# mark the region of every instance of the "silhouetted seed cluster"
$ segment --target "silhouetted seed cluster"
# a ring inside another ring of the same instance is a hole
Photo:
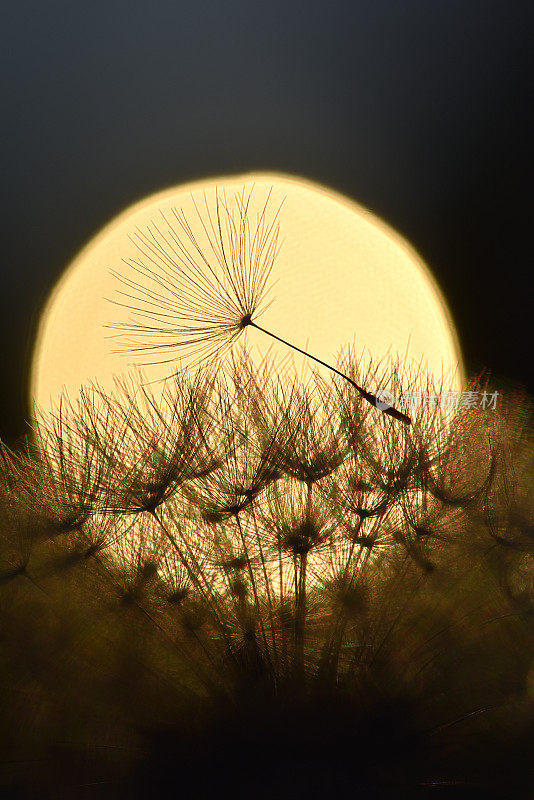
[[[226,375],[202,373],[174,378],[158,400],[137,378],[118,384],[110,396],[97,387],[85,390],[76,406],[64,400],[56,413],[39,424],[25,453],[1,448],[0,561],[4,703],[3,740],[32,754],[48,740],[81,752],[106,743],[118,752],[91,756],[84,775],[121,782],[151,761],[149,741],[159,731],[173,730],[168,747],[193,735],[182,720],[204,719],[205,731],[226,708],[258,708],[257,730],[248,731],[251,742],[274,736],[269,716],[274,703],[298,739],[311,724],[305,709],[331,722],[329,707],[350,707],[355,729],[342,724],[341,753],[345,739],[368,754],[393,727],[392,751],[381,754],[380,778],[399,786],[469,780],[482,787],[497,780],[480,753],[466,766],[455,743],[465,730],[478,732],[496,765],[511,749],[488,735],[504,719],[521,747],[534,650],[532,443],[527,402],[517,399],[499,410],[446,412],[427,406],[417,410],[409,427],[365,407],[344,379],[283,382],[255,368],[243,356]],[[399,388],[421,378],[375,367],[362,376],[350,356],[343,368],[358,379]],[[427,755],[420,763],[406,744],[404,768],[397,763],[393,741],[416,741]],[[24,780],[16,769],[5,785]],[[50,769],[55,781],[64,766]],[[516,760],[517,782],[524,779]],[[352,781],[363,781],[364,767]]]

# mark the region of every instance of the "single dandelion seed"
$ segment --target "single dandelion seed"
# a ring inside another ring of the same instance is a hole
[[[379,405],[376,396],[359,385],[343,372],[258,324],[257,320],[270,304],[265,302],[272,270],[279,251],[279,206],[273,215],[269,213],[271,190],[256,216],[256,226],[251,224],[251,204],[253,189],[246,193],[244,189],[234,195],[232,206],[224,193],[215,192],[215,207],[213,212],[205,193],[203,208],[191,197],[201,232],[201,240],[182,210],[161,211],[161,220],[151,222],[145,230],[139,229],[130,237],[140,256],[124,260],[128,273],[111,271],[125,288],[119,292],[122,300],[112,301],[130,311],[129,320],[109,326],[122,332],[118,335],[137,337],[134,343],[128,342],[128,350],[146,355],[145,364],[175,363],[182,357],[193,363],[222,356],[247,328],[253,328],[321,365],[343,378],[369,403],[384,413],[407,424],[411,423],[410,417],[391,406]]]

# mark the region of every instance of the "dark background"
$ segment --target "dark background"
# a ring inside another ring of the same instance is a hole
[[[205,2],[19,2],[4,3],[0,21],[2,98],[2,234],[0,435],[10,441],[25,431],[27,372],[39,312],[53,283],[75,253],[107,221],[126,206],[152,192],[189,179],[258,168],[285,171],[320,181],[355,198],[388,221],[418,249],[432,268],[451,308],[470,373],[486,366],[505,384],[534,390],[531,356],[531,257],[533,192],[531,104],[534,69],[533,3],[484,0],[385,0],[343,2],[224,0]]]

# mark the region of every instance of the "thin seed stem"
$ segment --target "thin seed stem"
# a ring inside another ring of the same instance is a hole
[[[294,628],[295,650],[295,664],[298,675],[303,675],[304,671],[304,647],[306,612],[306,581],[307,559],[307,553],[303,553],[296,556],[294,561],[295,583],[295,621]]]
[[[189,555],[196,570],[192,569],[186,557],[182,551],[176,539],[164,523],[160,515],[155,510],[150,512],[173,547],[178,555],[188,574],[192,582],[201,594],[208,606],[212,615],[213,620],[221,632],[230,655],[233,656],[232,645],[224,619],[224,615],[221,615],[218,604],[215,598],[210,597],[208,591],[203,585],[199,578],[202,573],[201,568],[188,547]]]
[[[305,351],[293,344],[260,326],[251,320],[245,319],[242,324],[243,327],[251,326],[300,353],[327,368],[349,382],[360,394],[366,401],[378,409],[376,396],[362,388],[354,381],[346,375],[334,367]],[[393,407],[389,407],[384,409],[379,409],[384,413],[409,425],[411,424],[411,418]]]
[[[273,615],[273,609],[274,605],[271,592],[271,582],[267,572],[265,558],[263,549],[257,520],[253,504],[251,510],[251,511],[257,543],[259,551],[266,590],[268,603],[268,609],[271,632],[271,636],[273,649],[273,656],[278,668],[278,656]]]
[[[264,651],[272,671],[272,665],[269,653],[269,649],[266,636],[265,629],[261,614],[261,606],[253,570],[248,551],[247,545],[240,519],[238,513],[234,517],[241,541],[243,548],[252,589],[254,597],[254,603],[258,616],[259,625],[265,650]]]

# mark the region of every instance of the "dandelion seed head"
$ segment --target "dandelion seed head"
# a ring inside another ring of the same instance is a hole
[[[127,310],[128,320],[110,325],[117,330],[121,348],[135,355],[145,365],[163,363],[192,365],[224,354],[241,334],[264,310],[271,272],[279,250],[279,206],[272,208],[270,190],[254,214],[251,209],[255,189],[243,189],[229,196],[225,191],[204,192],[202,202],[191,196],[193,219],[180,208],[165,209],[146,227],[137,229],[130,239],[138,253],[112,272],[122,286],[113,301]]]

